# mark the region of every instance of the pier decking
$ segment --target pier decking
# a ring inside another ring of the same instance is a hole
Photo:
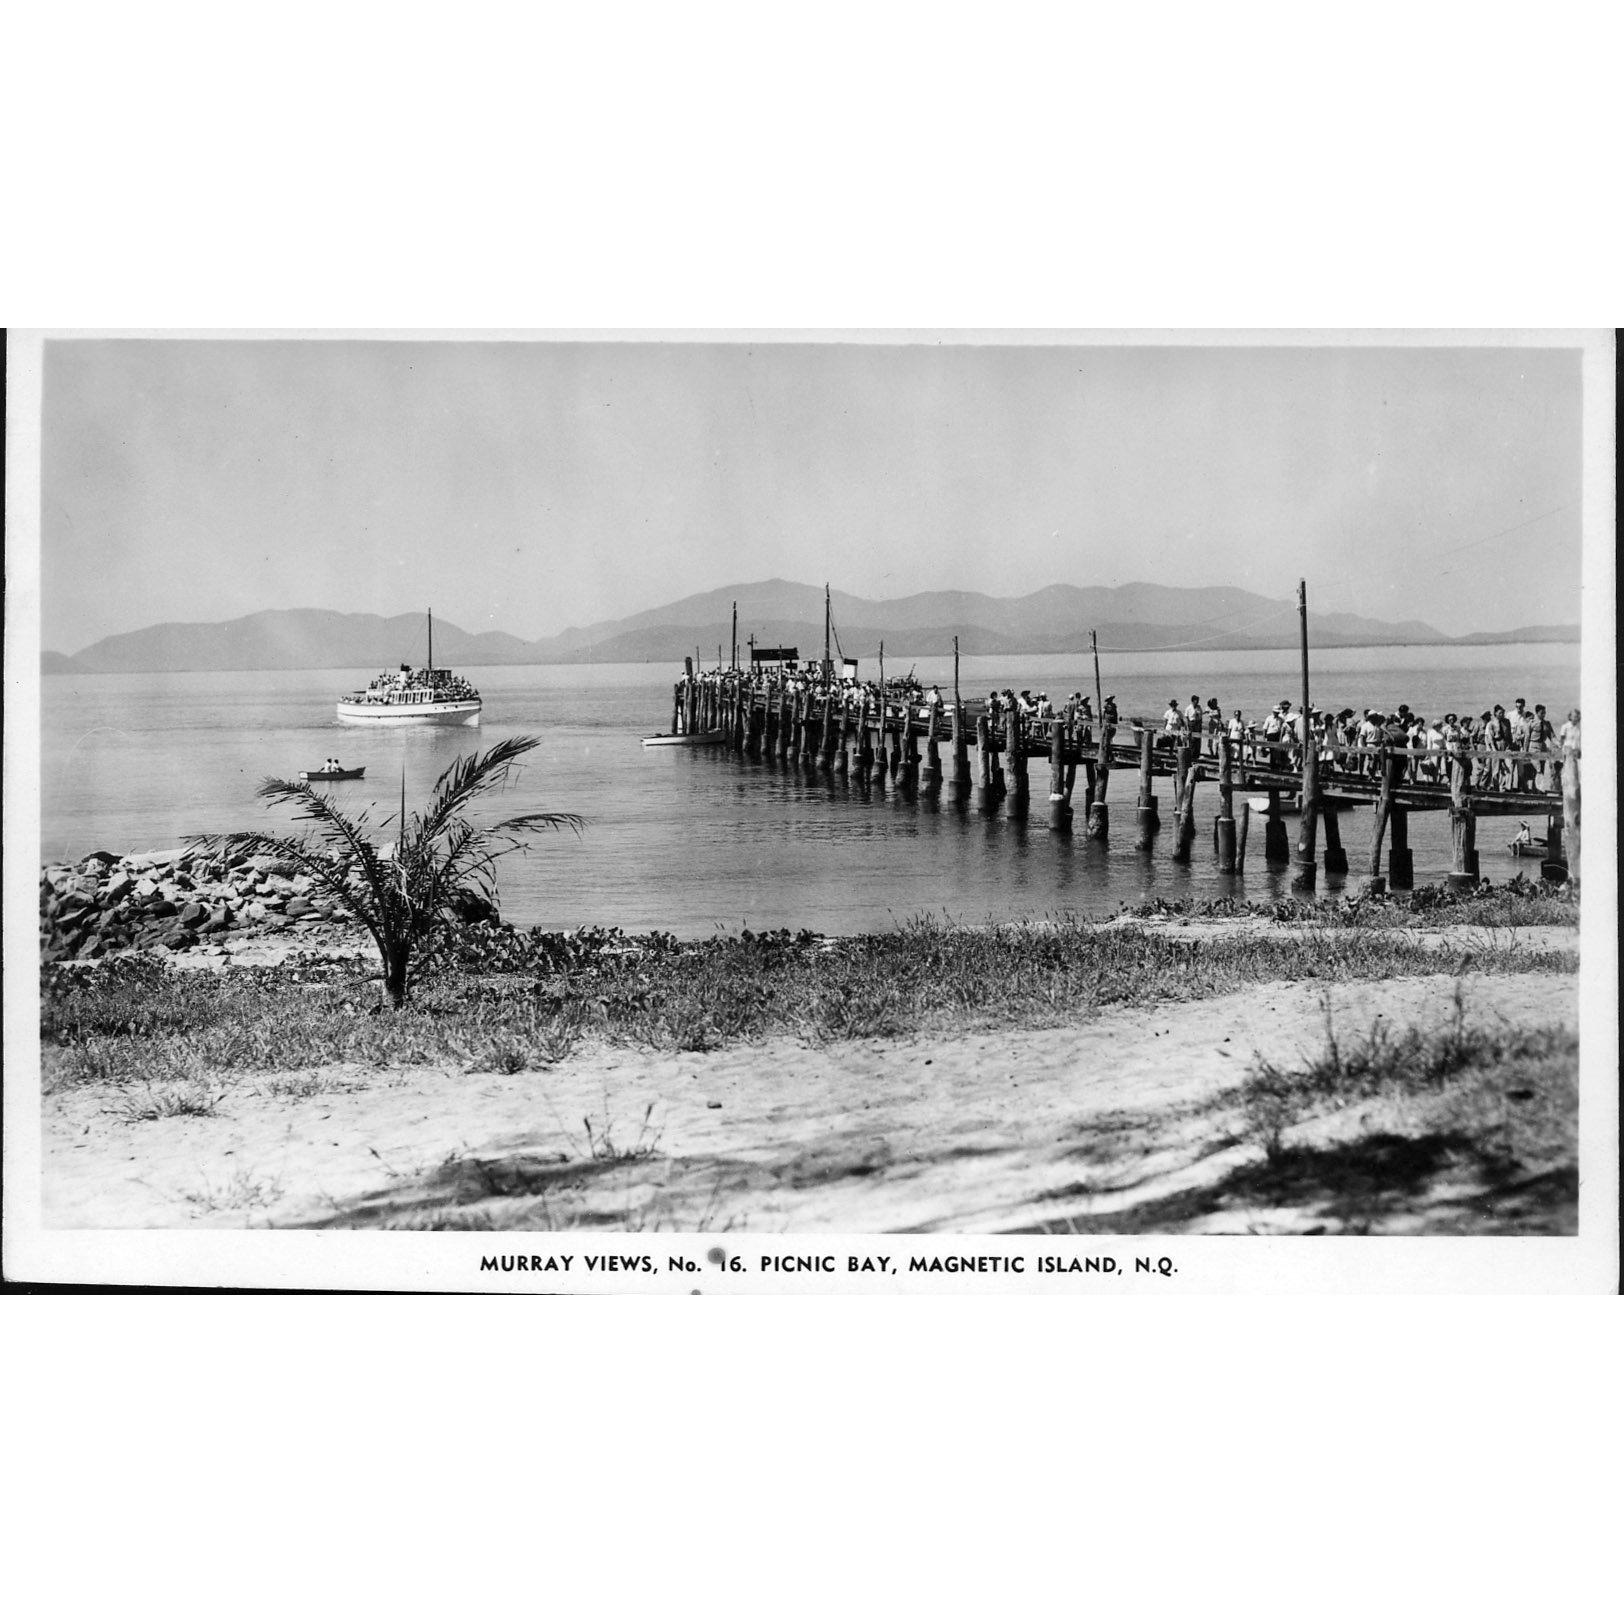
[[[672,733],[717,733],[715,748],[754,759],[792,760],[863,783],[892,781],[901,792],[971,803],[980,813],[1020,821],[1032,816],[1037,761],[1047,764],[1047,785],[1036,790],[1050,828],[1069,831],[1079,797],[1087,838],[1109,840],[1111,775],[1133,774],[1135,846],[1149,850],[1162,820],[1157,779],[1169,787],[1174,861],[1192,861],[1197,784],[1213,784],[1218,796],[1213,845],[1219,873],[1241,872],[1247,853],[1251,796],[1265,795],[1264,861],[1292,865],[1294,887],[1313,889],[1320,864],[1318,833],[1323,828],[1325,872],[1346,874],[1352,866],[1341,839],[1339,815],[1357,806],[1375,809],[1366,869],[1373,888],[1413,886],[1409,817],[1447,814],[1453,835],[1449,886],[1466,891],[1479,883],[1476,823],[1481,816],[1546,820],[1542,874],[1549,879],[1578,878],[1580,758],[1510,751],[1422,751],[1389,743],[1370,746],[1323,744],[1304,755],[1298,740],[1232,742],[1226,735],[1164,734],[1138,719],[1103,722],[1071,706],[1049,718],[991,708],[986,700],[953,703],[830,683],[821,686],[729,670],[696,674],[691,664],[673,694]],[[1547,770],[1553,788],[1510,788],[1473,783],[1477,762],[1508,765],[1513,783]],[[1283,814],[1292,796],[1300,813],[1296,850],[1290,849]]]

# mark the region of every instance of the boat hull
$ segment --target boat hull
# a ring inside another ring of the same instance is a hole
[[[431,725],[480,725],[482,702],[478,700],[447,700],[396,704],[338,701],[336,708],[336,717],[339,723],[370,726]]]
[[[712,730],[686,734],[661,734],[644,738],[642,742],[644,747],[713,745],[726,742],[728,735],[726,730]]]

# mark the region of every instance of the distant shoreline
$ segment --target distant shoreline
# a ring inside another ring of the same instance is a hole
[[[250,666],[178,665],[142,667],[85,666],[77,658],[46,649],[41,656],[42,676],[228,674],[285,673],[359,669],[367,662],[343,662],[327,665],[256,665]],[[1447,648],[1578,647],[1582,641],[1579,628],[1561,634],[1536,637],[1477,634],[1439,641],[1316,642],[1311,646],[1314,653]],[[679,653],[628,657],[623,654],[550,660],[495,660],[457,659],[453,664],[464,669],[510,669],[613,665],[680,665],[684,656]],[[1200,649],[1184,647],[1100,647],[1099,654],[1119,657],[1164,654],[1257,654],[1296,653],[1297,643],[1267,644],[1215,643]],[[964,658],[1010,660],[1092,657],[1090,648],[1071,649],[982,649],[962,651]],[[939,651],[910,651],[904,645],[893,658],[899,661],[944,657]]]

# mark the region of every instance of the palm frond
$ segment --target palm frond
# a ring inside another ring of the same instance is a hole
[[[539,745],[539,738],[529,735],[515,735],[499,742],[487,751],[458,758],[446,768],[434,786],[433,796],[418,825],[421,839],[432,840],[474,799],[498,787],[505,782],[518,758]]]

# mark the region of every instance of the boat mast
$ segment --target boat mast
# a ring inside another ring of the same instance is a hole
[[[432,649],[432,611],[431,607],[428,611],[428,669],[433,670]]]
[[[823,673],[826,681],[829,677],[832,669],[830,651],[831,605],[829,585],[826,581],[825,598],[825,644],[823,662]]]

